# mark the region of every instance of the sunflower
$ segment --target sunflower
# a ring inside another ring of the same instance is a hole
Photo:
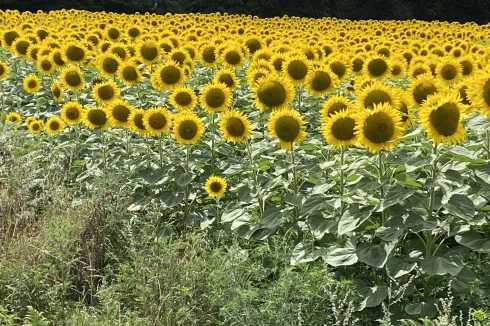
[[[93,107],[83,111],[83,122],[85,126],[92,130],[100,128],[103,130],[107,130],[109,128],[110,124],[109,114],[107,113],[106,109],[99,107]]]
[[[78,67],[74,66],[67,66],[61,71],[59,79],[61,84],[66,88],[75,92],[80,90],[84,88],[85,84],[84,78],[82,72]]]
[[[221,177],[215,176],[214,175],[209,177],[205,183],[205,189],[209,196],[212,197],[222,196],[226,190],[227,186],[227,183],[225,179]]]
[[[53,63],[58,67],[63,67],[67,64],[66,63],[62,58],[61,51],[60,49],[56,49],[52,51],[51,51],[50,55]]]
[[[472,82],[468,84],[467,94],[471,102],[475,107],[479,107],[481,113],[490,116],[490,72],[483,72],[479,75],[474,77],[473,78]]]
[[[398,107],[399,101],[395,89],[379,81],[375,80],[369,85],[357,92],[357,104],[359,109],[372,109],[375,104],[388,103],[394,107]]]
[[[462,67],[460,63],[454,59],[444,59],[438,63],[435,70],[438,77],[441,81],[448,85],[454,84],[461,79],[462,75]]]
[[[152,74],[150,78],[152,86],[156,89],[161,91],[173,89],[181,85],[184,81],[185,77],[184,73],[182,69],[177,62],[173,61],[167,61],[167,62],[158,66]]]
[[[245,58],[242,49],[236,46],[229,46],[231,47],[226,47],[219,57],[221,63],[233,69],[236,69],[243,65]]]
[[[120,65],[122,64],[122,60],[117,55],[112,53],[107,52],[102,54],[101,54],[96,61],[96,65],[100,73],[104,76],[108,78],[113,78],[116,74],[118,70]]]
[[[196,114],[190,111],[182,111],[175,115],[173,121],[173,133],[174,137],[178,143],[185,145],[195,145],[199,140],[202,136],[204,131],[204,127],[203,123]]]
[[[298,85],[302,84],[305,80],[310,68],[310,64],[308,60],[305,55],[301,54],[294,54],[287,57],[285,61],[282,65],[282,71],[284,75],[289,77],[289,78],[293,84]]]
[[[115,82],[111,81],[106,81],[108,82],[103,82],[98,84],[92,88],[92,95],[95,100],[100,104],[108,104],[118,98],[120,94],[120,91]]]
[[[395,109],[388,103],[383,103],[379,104],[375,104],[372,110],[361,110],[356,117],[356,122],[355,133],[358,138],[360,143],[370,151],[374,153],[380,152],[382,149],[388,150],[395,147],[397,141],[403,132],[401,117]]]
[[[131,113],[135,108],[128,104],[127,101],[120,99],[113,100],[106,109],[109,116],[111,126],[122,127],[129,127],[129,117]]]
[[[17,56],[23,58],[27,58],[28,54],[28,49],[31,44],[29,40],[29,39],[26,38],[21,36],[15,39],[12,44],[11,47],[12,52]]]
[[[333,90],[335,86],[338,82],[338,78],[328,67],[321,65],[321,66],[313,68],[309,71],[307,75],[305,80],[306,88],[311,95],[316,96],[322,96]]]
[[[328,57],[328,62],[327,64],[330,69],[336,74],[339,80],[341,80],[349,74],[349,66],[346,62],[344,58],[340,56],[333,56],[333,55]]]
[[[374,56],[370,56],[365,62],[364,67],[363,65],[364,74],[372,78],[381,80],[389,75],[391,70],[390,61],[385,57],[381,55],[376,55]]]
[[[117,72],[117,76],[122,83],[127,86],[135,85],[137,83],[142,81],[142,76],[140,70],[139,70],[135,61],[130,59],[123,62],[119,65]]]
[[[270,75],[270,71],[266,69],[262,68],[259,68],[255,69],[247,69],[246,74],[247,83],[252,87],[256,85],[261,78],[264,78]]]
[[[63,90],[61,86],[58,82],[53,82],[50,86],[50,90],[52,95],[55,102],[61,102],[63,98],[63,94],[64,94]]]
[[[143,123],[146,129],[150,134],[155,135],[159,135],[165,132],[170,129],[172,122],[172,117],[166,109],[162,107],[152,107],[144,113],[143,119]]]
[[[4,123],[13,123],[15,127],[17,127],[21,124],[22,120],[21,115],[15,112],[11,112],[6,115]]]
[[[407,67],[406,61],[401,58],[397,59],[393,58],[390,63],[391,68],[389,78],[393,79],[395,80],[404,78],[406,73]]]
[[[441,93],[430,96],[427,99],[420,108],[419,113],[419,123],[427,133],[428,137],[432,139],[436,145],[440,143],[444,145],[449,144],[458,144],[464,140],[465,136],[465,130],[461,122],[463,118],[466,108],[462,103],[458,93],[449,92],[445,94]]]
[[[423,74],[412,80],[410,85],[409,90],[414,101],[416,106],[420,105],[426,100],[428,96],[440,92],[445,89],[444,84],[429,74]]]
[[[239,83],[234,72],[228,69],[220,69],[216,74],[213,80],[216,83],[222,83],[232,90],[238,88],[239,84]]]
[[[185,61],[191,58],[187,50],[182,48],[175,48],[166,56],[167,60],[172,60],[176,62],[181,66],[183,66]]]
[[[204,86],[201,92],[199,100],[204,110],[210,113],[222,111],[229,107],[231,103],[232,98],[232,94],[230,89],[226,87],[226,85],[222,83],[215,83],[210,83]]]
[[[227,110],[222,114],[218,124],[220,130],[223,135],[223,137],[227,142],[240,143],[244,142],[251,137],[251,133],[250,133],[252,126],[249,120],[242,112],[235,110]]]
[[[26,118],[25,121],[25,125],[28,127],[30,123],[31,123],[36,120],[35,117],[31,116],[30,116]]]
[[[55,69],[56,68],[56,64],[52,61],[52,59],[50,55],[42,55],[44,56],[39,56],[37,62],[36,60],[36,65],[39,72],[45,75],[51,75]]]
[[[84,115],[83,113],[84,109],[80,103],[74,101],[70,101],[63,104],[60,113],[61,118],[68,124],[75,125],[73,124],[77,124],[82,120]]]
[[[44,127],[44,124],[42,120],[33,120],[28,126],[29,131],[33,134],[37,134],[41,133]]]
[[[325,120],[329,118],[334,114],[341,111],[351,111],[354,104],[345,97],[340,95],[336,95],[328,98],[328,100],[323,103],[321,110],[321,116],[323,120]]]
[[[126,44],[120,42],[116,42],[111,44],[107,51],[108,52],[118,55],[119,58],[123,61],[129,58],[130,57],[130,53],[128,48]]]
[[[463,77],[468,77],[472,76],[477,69],[477,66],[476,66],[474,57],[470,55],[467,55],[459,58],[458,59],[459,64],[462,66],[462,73]]]
[[[423,62],[412,62],[409,69],[409,73],[408,74],[411,79],[414,79],[421,75],[428,74],[432,73],[431,72],[430,68],[427,63]]]
[[[47,133],[51,135],[55,135],[60,133],[62,132],[64,128],[64,124],[63,120],[60,117],[54,116],[48,119],[45,126],[46,128]]]
[[[26,92],[30,94],[34,94],[35,93],[40,89],[41,85],[41,80],[34,74],[28,74],[23,80],[23,87]]]
[[[145,113],[145,110],[139,108],[131,111],[131,113],[128,119],[129,121],[130,129],[135,132],[141,135],[145,135],[149,133],[145,126],[143,122],[143,118]]]
[[[295,95],[294,87],[286,77],[274,74],[267,77],[260,78],[256,84],[252,88],[254,95],[254,104],[260,111],[264,111],[270,108],[275,110],[287,108],[293,99]]]
[[[217,60],[217,58],[215,54],[216,47],[213,45],[204,45],[199,51],[199,58],[204,66],[211,68],[216,64]]]
[[[197,97],[194,92],[192,88],[188,87],[178,87],[172,91],[169,97],[169,102],[171,106],[178,110],[191,110],[196,106],[197,102]]]
[[[64,44],[61,50],[61,55],[64,62],[68,63],[72,63],[78,65],[83,65],[87,58],[88,49],[84,45],[79,42],[73,41],[69,41]]]
[[[4,79],[8,76],[9,72],[9,70],[7,64],[3,62],[0,62],[0,80]]]
[[[349,147],[356,144],[358,142],[357,137],[355,133],[355,123],[356,125],[355,115],[352,111],[342,110],[343,111],[338,111],[331,115],[330,117],[323,120],[322,133],[326,141],[332,145],[337,148],[342,148]]]
[[[154,41],[150,40],[147,40],[143,42],[139,42],[136,47],[136,57],[142,62],[147,65],[151,65],[152,64],[160,61],[161,57],[161,52],[159,47]]]
[[[453,86],[453,90],[459,93],[460,99],[461,97],[462,104],[466,105],[468,108],[466,112],[467,113],[474,112],[475,108],[469,98],[468,91],[468,86],[471,82],[471,79],[463,79],[463,80]]]
[[[280,147],[288,150],[292,150],[292,143],[294,142],[299,145],[306,136],[304,122],[300,114],[293,110],[289,109],[274,110],[269,117],[268,128],[269,135],[271,138],[277,136],[279,140]]]

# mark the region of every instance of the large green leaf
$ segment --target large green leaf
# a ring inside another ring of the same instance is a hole
[[[376,230],[375,235],[385,241],[392,241],[396,239],[402,235],[404,231],[404,230],[398,227],[387,227],[381,226],[383,227],[380,227]]]
[[[476,274],[471,270],[468,267],[464,266],[460,272],[453,278],[451,285],[454,290],[461,292],[467,290],[476,279]]]
[[[175,180],[175,181],[179,186],[184,187],[191,183],[193,178],[194,177],[190,174],[186,172],[176,171],[174,176]]]
[[[315,238],[319,239],[323,237],[327,233],[333,233],[337,231],[338,225],[338,221],[328,218],[320,212],[316,213],[310,214],[307,220],[309,226],[311,231],[315,237]]]
[[[405,307],[405,311],[410,315],[417,315],[423,318],[429,318],[429,319],[433,318],[437,315],[436,300],[432,298],[425,302],[409,304]]]
[[[184,197],[184,194],[179,192],[180,193],[175,193],[170,191],[166,191],[161,193],[159,197],[161,201],[165,206],[169,207],[173,207],[179,204],[183,201]]]
[[[430,276],[441,275],[449,274],[454,276],[458,274],[464,266],[459,259],[452,257],[431,256],[425,258],[422,262],[421,266],[422,270]]]
[[[387,260],[386,265],[386,269],[389,276],[393,278],[397,278],[408,274],[415,268],[417,264],[414,262],[410,263],[406,262],[402,259],[394,257],[391,257]]]
[[[385,195],[381,202],[381,206],[380,210],[382,210],[390,207],[404,200],[412,195],[415,191],[414,189],[406,189],[401,185],[397,184],[393,186],[392,186]]]
[[[479,233],[472,229],[469,231],[455,236],[455,240],[460,244],[474,250],[479,250],[481,249],[486,250],[490,249],[490,240],[485,238]]]
[[[355,264],[358,260],[356,252],[356,238],[351,236],[346,242],[344,248],[337,248],[330,252],[325,258],[325,262],[330,265],[335,267],[340,266],[346,266]]]
[[[475,207],[473,201],[466,196],[458,194],[455,194],[451,196],[446,207],[449,213],[456,216],[469,220],[473,218],[475,214]]]
[[[387,296],[389,290],[387,286],[381,285],[383,286],[379,286],[369,287],[363,288],[358,291],[364,299],[361,303],[359,309],[361,311],[366,308],[371,307],[375,307],[381,304]]]
[[[373,206],[369,206],[359,209],[357,205],[352,205],[349,209],[345,211],[341,218],[339,222],[338,229],[338,234],[339,236],[353,231],[371,216],[374,208]]]
[[[379,268],[382,268],[385,264],[387,260],[390,253],[395,246],[391,243],[386,243],[377,245],[369,243],[362,243],[357,247],[356,252],[358,257],[360,261],[368,265]]]
[[[226,209],[223,213],[221,217],[221,222],[224,223],[230,222],[244,215],[248,214],[243,208],[240,208],[236,209]]]

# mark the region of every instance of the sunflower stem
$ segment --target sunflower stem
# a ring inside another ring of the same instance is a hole
[[[431,186],[429,190],[429,202],[428,217],[430,221],[433,217],[433,213],[435,202],[435,186]],[[437,176],[437,157],[438,153],[437,148],[437,142],[433,148],[433,154],[436,156],[433,161],[431,166],[430,177],[434,183]],[[432,237],[432,232],[427,230],[426,239],[426,257],[432,256],[432,247],[434,243],[434,239]]]
[[[298,113],[302,114],[301,113],[302,105],[301,88],[299,85],[296,90],[297,91],[298,103]]]
[[[130,158],[130,154],[129,150],[130,146],[130,132],[128,128],[125,129],[126,143],[126,157],[128,161],[128,171],[129,173],[131,169]]]
[[[186,214],[187,216],[188,211],[188,207],[189,189],[189,185],[186,185],[185,188],[185,195],[184,206],[185,204],[184,213],[184,218]],[[189,173],[189,165],[190,149],[190,145],[185,145],[186,147],[186,154],[185,167],[185,171],[188,175]]]
[[[246,140],[246,143],[245,141],[248,156],[251,168],[252,168],[252,175],[254,183],[255,186],[258,193],[258,201],[260,214],[262,217],[264,209],[264,205],[262,197],[260,194],[261,192],[259,188],[258,176],[258,172],[254,163],[252,154],[251,145],[251,140]]]
[[[490,139],[489,135],[490,135],[488,130],[486,130],[485,135],[485,142],[486,146],[485,147],[487,152],[486,155],[487,160],[490,159]]]
[[[161,167],[163,167],[163,145],[162,141],[163,139],[163,135],[159,135],[158,148],[159,152],[160,166]]]
[[[343,167],[345,162],[345,149],[342,145],[341,149],[340,158],[340,201],[341,207],[340,216],[342,216],[345,210],[344,193],[344,171]]]
[[[382,203],[383,198],[384,198],[383,177],[385,173],[383,159],[383,152],[379,150],[378,157],[378,181],[381,185],[380,190],[380,200]],[[382,221],[382,225],[384,226],[386,222],[386,216],[384,208],[381,213]]]
[[[296,166],[294,144],[294,142],[291,142],[291,150],[292,164],[293,184],[294,196],[298,195],[298,184]],[[299,211],[298,207],[295,206],[294,210],[295,214],[295,218],[298,219],[299,217]]]
[[[219,225],[221,220],[220,205],[220,196],[216,196],[216,221],[218,227]]]
[[[212,175],[215,175],[215,147],[214,132],[215,116],[215,112],[211,113],[211,136],[211,153],[212,157],[211,159]]]
[[[105,133],[103,129],[101,129],[101,137],[102,145],[103,163],[103,172],[104,176],[103,177],[104,182],[104,186],[106,186],[106,177],[107,173],[106,169],[107,165],[107,155],[106,144],[106,140]]]

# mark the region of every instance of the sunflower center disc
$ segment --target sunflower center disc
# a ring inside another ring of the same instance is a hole
[[[58,122],[54,121],[50,123],[50,129],[53,130],[58,130],[60,126]]]
[[[136,69],[135,71],[134,67],[125,67],[123,70],[122,75],[123,73],[123,78],[128,81],[134,81],[136,80],[138,75],[137,74]]]
[[[258,82],[258,80],[266,76],[263,72],[257,72],[255,76],[254,77],[254,82]]]
[[[298,121],[292,117],[286,116],[278,118],[275,124],[275,132],[279,139],[286,142],[293,142],[298,135],[300,131],[300,127]]]
[[[89,111],[87,116],[89,120],[93,125],[100,126],[104,125],[107,121],[107,119],[106,115],[104,111],[99,109],[95,109]]]
[[[17,44],[16,43],[16,47],[17,51],[23,55],[25,55],[27,52],[28,46],[29,48],[29,43],[25,41],[22,41]]]
[[[226,62],[230,64],[231,65],[235,65],[241,62],[241,57],[239,53],[235,51],[230,51],[226,53],[225,58]]]
[[[75,46],[71,46],[67,48],[66,54],[67,58],[73,61],[79,61],[83,60],[85,52],[79,47]]]
[[[232,77],[228,74],[222,74],[218,79],[219,82],[223,83],[228,87],[233,87],[234,85],[234,81]]]
[[[37,123],[36,123],[32,125],[32,129],[35,131],[38,131],[40,129],[40,125]]]
[[[115,59],[111,58],[106,58],[103,62],[102,67],[103,65],[103,70],[108,73],[111,74],[115,73],[117,70],[119,65],[117,61]]]
[[[146,129],[143,122],[143,114],[136,114],[134,118],[134,122],[137,128],[143,130],[145,130]]]
[[[71,107],[66,110],[66,117],[71,120],[75,120],[79,118],[80,114],[80,113],[79,109],[75,107]]]
[[[441,74],[444,80],[452,80],[456,77],[457,73],[457,72],[456,68],[452,65],[446,64],[448,65],[443,66],[441,70]]]
[[[413,92],[413,95],[415,100],[418,104],[422,104],[422,102],[426,100],[428,96],[433,94],[437,92],[437,91],[436,87],[432,84],[427,82],[425,82],[418,85],[416,86]]]
[[[216,60],[215,54],[214,51],[215,51],[214,47],[207,47],[203,52],[203,60],[208,63],[214,63]]]
[[[134,38],[138,36],[140,33],[139,29],[134,27],[128,30],[128,34],[132,37]]]
[[[228,119],[226,123],[226,129],[228,133],[232,136],[237,137],[242,137],[245,131],[245,127],[243,123],[240,119],[233,117],[229,119]]]
[[[141,49],[141,56],[146,60],[151,61],[155,59],[158,55],[158,50],[155,46],[151,46],[143,45]]]
[[[75,71],[69,71],[66,75],[65,79],[68,85],[73,86],[79,86],[81,83],[81,78],[79,74]]]
[[[391,71],[394,76],[399,76],[397,75],[401,74],[402,71],[400,66],[396,65],[392,68],[392,71]]]
[[[455,134],[457,130],[459,122],[460,115],[460,111],[456,104],[452,103],[446,103],[435,110],[430,114],[430,121],[432,125],[440,135],[446,136],[450,136]]]
[[[65,63],[61,57],[61,54],[58,52],[53,55],[53,61],[59,66],[63,66]]]
[[[330,87],[331,83],[331,79],[327,72],[316,72],[314,77],[312,80],[311,87],[316,91],[324,91]]]
[[[221,183],[217,182],[212,182],[210,186],[210,190],[211,188],[212,192],[217,193],[221,191],[222,187]]]
[[[56,96],[57,98],[60,97],[61,93],[60,89],[57,87],[53,89],[52,92],[55,98]]]
[[[44,60],[43,62],[42,60],[41,66],[42,70],[47,71],[49,71],[50,70],[52,66],[50,62],[46,60]]]
[[[374,104],[387,103],[391,104],[391,98],[387,92],[380,90],[373,90],[365,97],[364,102],[364,107],[369,109],[373,109],[374,105]]]
[[[180,80],[181,76],[180,70],[176,67],[171,66],[164,68],[161,72],[161,78],[164,83],[169,84],[174,84],[178,82]]]
[[[3,75],[5,71],[4,67],[2,66],[4,65],[0,65],[0,75]]]
[[[101,86],[98,90],[98,96],[103,100],[110,100],[114,97],[115,93],[114,92],[114,88],[110,85],[103,85],[105,86]]]
[[[223,105],[225,101],[225,96],[224,92],[220,89],[215,88],[217,89],[211,89],[206,95],[206,104],[213,108],[217,108]]]
[[[122,105],[118,105],[114,107],[112,111],[113,118],[120,122],[127,122],[130,114],[130,111],[126,106]]]
[[[182,93],[178,93],[175,97],[175,101],[180,105],[185,106],[190,104],[192,100],[191,96],[187,93],[185,92],[180,92]]]
[[[412,74],[412,77],[415,78],[420,75],[427,73],[427,70],[424,68],[420,67],[416,69],[415,69]]]
[[[365,136],[373,143],[381,143],[386,142],[390,140],[394,133],[395,127],[394,123],[391,117],[387,114],[383,112],[378,112],[368,117],[365,123],[364,132]]]
[[[149,124],[152,128],[157,130],[162,129],[167,125],[167,121],[164,115],[160,113],[153,113],[149,118]]]
[[[9,31],[4,34],[4,38],[5,42],[8,46],[12,46],[11,45],[15,39],[19,37],[19,34],[17,32],[13,31]]]
[[[306,75],[308,71],[307,67],[305,63],[299,60],[295,60],[291,62],[290,62],[288,66],[288,72],[289,76],[295,80],[299,80],[303,79]]]
[[[362,70],[364,64],[363,60],[358,58],[353,61],[353,70],[354,72],[358,72]]]
[[[285,60],[282,58],[278,58],[274,60],[273,63],[274,68],[278,71],[281,71],[282,69],[282,65]]]
[[[351,118],[347,117],[348,118],[341,118],[337,120],[333,123],[331,128],[331,132],[334,137],[339,140],[346,141],[353,139],[355,137],[354,130],[355,124],[355,120]]]
[[[485,84],[483,88],[483,97],[486,103],[490,106],[490,79],[488,79]]]
[[[466,105],[471,105],[471,103],[468,99],[467,95],[467,91],[468,87],[466,86],[464,86],[459,89],[459,93],[462,100],[462,103]]]
[[[259,89],[257,94],[260,101],[269,107],[273,107],[282,105],[286,99],[286,93],[285,89],[281,83],[274,81],[270,81],[263,84]]]
[[[340,62],[334,62],[330,64],[330,66],[331,70],[340,78],[345,74],[346,70],[346,69],[345,65]]]
[[[119,47],[116,47],[111,49],[113,53],[117,55],[123,60],[125,59],[127,55],[125,50],[123,48]]]
[[[190,140],[194,138],[196,135],[198,130],[198,126],[197,125],[194,121],[190,120],[184,120],[184,121],[180,123],[178,130],[180,137],[181,137],[186,140]]]
[[[337,103],[333,103],[328,109],[328,117],[329,117],[335,113],[344,110],[348,109],[347,108],[346,104],[345,104],[341,102],[335,102]]]
[[[261,48],[261,45],[259,41],[255,39],[251,39],[246,42],[246,46],[247,46],[251,54],[255,53],[255,52]]]
[[[37,82],[34,80],[30,80],[28,83],[28,87],[32,89],[36,87],[37,86]]]
[[[114,40],[119,38],[120,33],[117,29],[113,28],[111,28],[110,30],[109,28],[108,35],[109,37]]]
[[[378,58],[373,60],[368,64],[368,68],[369,72],[372,76],[377,77],[381,76],[387,71],[388,67],[386,63],[383,59]]]
[[[172,55],[171,59],[175,61],[181,65],[183,65],[184,62],[186,58],[185,54],[181,52],[177,52]]]
[[[470,74],[473,70],[473,66],[471,62],[467,60],[465,60],[459,63],[461,64],[463,69],[462,72],[463,76],[466,76]]]

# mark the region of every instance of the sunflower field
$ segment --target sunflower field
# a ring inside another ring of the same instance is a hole
[[[0,164],[0,185],[10,183],[4,166],[15,168],[27,160],[38,166],[25,172],[36,175],[28,191],[61,190],[64,202],[71,200],[61,217],[96,197],[90,228],[81,238],[100,239],[108,249],[101,254],[98,282],[76,284],[70,268],[62,269],[63,309],[58,311],[29,300],[19,305],[11,286],[3,284],[1,275],[16,254],[8,250],[26,232],[37,233],[36,219],[25,219],[5,201],[0,205],[0,319],[11,315],[13,324],[24,318],[64,326],[73,297],[96,307],[106,289],[123,283],[124,263],[115,267],[130,251],[113,249],[127,238],[107,239],[107,210],[119,216],[113,227],[127,226],[126,235],[138,232],[178,252],[186,249],[172,247],[172,239],[190,239],[197,233],[218,247],[227,245],[242,252],[260,247],[264,279],[273,282],[281,270],[316,269],[346,289],[334,295],[339,301],[327,307],[323,300],[335,292],[311,295],[308,304],[300,302],[296,320],[276,316],[261,322],[258,316],[225,314],[231,307],[223,303],[214,314],[207,313],[215,303],[204,304],[205,292],[191,295],[201,307],[188,308],[185,313],[169,306],[163,289],[152,297],[166,307],[134,317],[128,324],[153,325],[357,325],[489,325],[490,285],[486,279],[490,236],[490,25],[413,21],[358,21],[288,17],[268,19],[224,14],[121,14],[68,10],[35,12],[0,11]],[[119,310],[137,305],[127,297]],[[169,266],[156,264],[158,273],[167,274]],[[77,255],[96,249],[82,246]],[[116,293],[131,293],[132,289],[122,288]],[[315,291],[326,286],[320,280]],[[315,308],[300,308],[316,302]],[[85,277],[88,269],[78,266]],[[93,223],[100,214],[106,217]]]

